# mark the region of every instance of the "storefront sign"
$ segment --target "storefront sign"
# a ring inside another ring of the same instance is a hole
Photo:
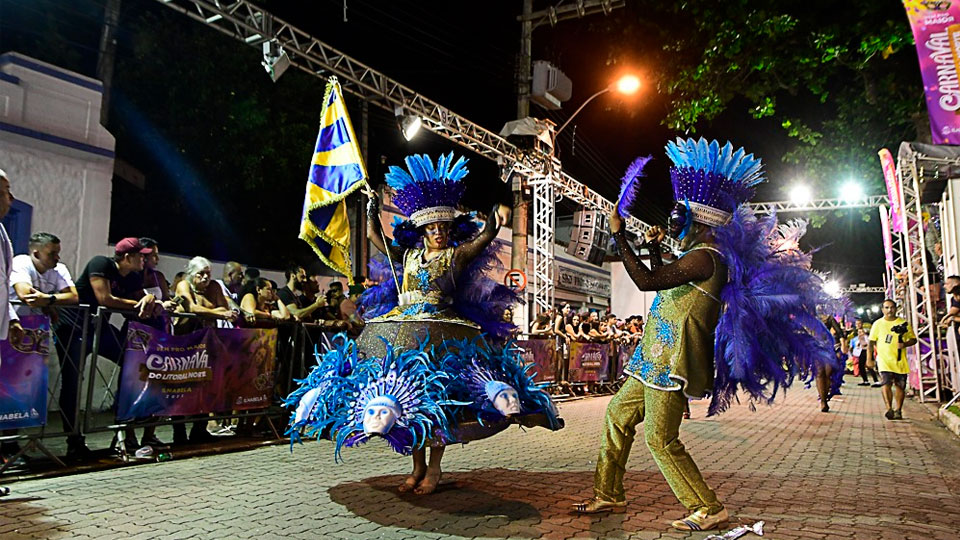
[[[606,277],[598,277],[582,272],[573,269],[562,264],[557,264],[557,287],[562,289],[609,298],[611,290],[610,279]]]

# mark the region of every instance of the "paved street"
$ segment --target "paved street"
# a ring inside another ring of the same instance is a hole
[[[629,505],[624,513],[582,517],[569,512],[570,503],[590,495],[601,420],[609,396],[565,403],[560,407],[568,426],[560,432],[511,430],[491,439],[449,449],[444,461],[447,473],[438,493],[431,496],[397,495],[394,490],[409,463],[378,442],[344,452],[345,464],[333,464],[333,446],[327,442],[307,444],[290,453],[287,446],[16,483],[11,496],[0,499],[0,538],[7,540],[26,538],[260,538],[432,538],[457,537],[702,539],[707,533],[680,533],[669,530],[669,521],[684,515],[642,443],[634,449],[626,479]],[[883,420],[879,390],[847,384],[828,415],[819,412],[814,391],[796,388],[773,407],[736,407],[717,419],[704,419],[705,403],[693,404],[693,419],[683,425],[683,440],[738,524],[766,520],[766,539],[957,539],[960,526],[960,440],[937,424],[927,409],[908,400],[900,423]]]

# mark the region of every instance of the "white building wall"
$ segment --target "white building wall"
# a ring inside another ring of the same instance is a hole
[[[33,207],[31,232],[45,231],[57,235],[62,241],[61,261],[76,275],[88,259],[94,255],[107,253],[107,238],[109,225],[115,140],[99,122],[103,86],[98,81],[16,53],[0,54],[0,166],[9,176],[14,196]]]

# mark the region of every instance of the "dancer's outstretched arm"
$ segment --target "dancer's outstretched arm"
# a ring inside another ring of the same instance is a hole
[[[625,270],[640,290],[647,291],[654,291],[670,289],[692,281],[701,281],[709,278],[714,272],[713,258],[704,250],[696,250],[689,252],[678,260],[666,265],[656,267],[652,270],[643,265],[629,244],[624,231],[622,218],[614,207],[610,217],[610,227],[621,254]]]
[[[502,224],[509,220],[510,214],[510,208],[497,204],[492,209],[489,214],[483,229],[474,239],[464,243],[457,247],[454,256],[454,264],[457,269],[462,269],[483,252],[490,243],[495,239]]]
[[[395,263],[403,260],[404,249],[391,244],[388,246],[384,241],[385,236],[383,233],[380,218],[380,212],[379,201],[376,196],[369,196],[367,207],[367,235],[372,244],[381,252],[389,255]]]

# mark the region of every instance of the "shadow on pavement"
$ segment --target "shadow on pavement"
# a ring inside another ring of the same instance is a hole
[[[47,516],[47,508],[42,504],[32,504],[37,501],[42,501],[43,497],[18,496],[14,488],[9,495],[0,498],[0,507],[3,507],[3,516],[14,516],[14,522],[0,521],[0,538],[16,537],[43,538],[67,538],[73,535],[68,532],[56,528],[68,524]]]
[[[701,539],[706,534],[671,531],[669,522],[686,514],[657,470],[631,470],[625,476],[628,505],[623,512],[580,516],[572,511],[571,504],[592,496],[593,471],[559,472],[518,471],[498,468],[446,473],[437,493],[423,497],[395,492],[404,477],[399,475],[381,476],[330,487],[330,499],[357,516],[378,524],[412,531],[478,537],[523,537],[556,539],[577,536],[597,538],[625,538],[642,532],[663,534],[663,538]],[[718,492],[734,518],[728,528],[764,519],[774,539],[783,534],[793,538],[814,533],[831,537],[889,537],[909,539],[956,538],[952,517],[960,513],[960,503],[946,495],[942,478],[913,471],[887,471],[850,484],[850,478],[817,467],[788,476],[742,471],[735,473],[707,472],[706,479]],[[891,502],[907,497],[932,503],[905,509],[890,506]]]
[[[423,532],[481,537],[523,537],[566,538],[578,531],[567,526],[572,519],[583,523],[583,528],[599,536],[623,536],[623,530],[634,528],[624,522],[632,516],[621,514],[594,516],[578,516],[571,511],[571,504],[592,495],[593,472],[538,472],[501,469],[497,468],[445,474],[436,493],[426,496],[397,493],[396,488],[405,479],[402,475],[379,476],[356,482],[343,483],[329,489],[331,500],[342,505],[355,515],[381,525]],[[628,472],[627,487],[646,502],[668,500],[673,496],[657,472]]]

